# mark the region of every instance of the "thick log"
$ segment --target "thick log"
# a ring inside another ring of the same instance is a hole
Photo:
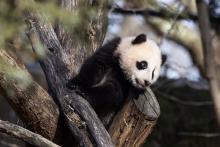
[[[31,77],[31,76],[27,71],[22,63],[18,62],[13,58],[4,50],[0,48],[0,58],[1,62],[0,71],[0,88],[1,92],[7,100],[11,105],[18,115],[27,126],[31,130],[42,135],[43,136],[48,139],[53,139],[55,135],[57,128],[58,119],[59,113],[58,108],[52,99],[45,90],[38,85]],[[22,77],[15,78],[13,77],[17,75]],[[12,76],[13,73],[16,73],[16,75]]]
[[[4,121],[0,120],[0,132],[4,133],[11,136],[26,142],[27,143],[35,146],[44,147],[61,147],[48,140],[40,135],[34,133],[26,129],[14,124]]]
[[[129,99],[125,104],[122,109],[118,112],[113,121],[109,129],[109,132],[112,138],[114,144],[118,147],[137,147],[144,143],[144,142],[148,136],[150,134],[153,127],[156,123],[156,121],[160,114],[160,110],[159,105],[153,93],[150,89],[147,89],[147,90],[145,94],[140,96],[137,100],[133,99]]]

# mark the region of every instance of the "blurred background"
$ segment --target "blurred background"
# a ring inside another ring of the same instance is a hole
[[[217,104],[216,95],[210,88],[210,81],[206,79],[207,74],[206,53],[203,48],[204,44],[201,39],[201,30],[206,28],[199,27],[199,18],[203,13],[198,10],[199,0],[114,0],[109,0],[109,4],[105,7],[108,12],[108,23],[105,41],[117,36],[123,37],[137,35],[141,33],[146,33],[148,37],[156,41],[159,45],[163,54],[167,55],[167,60],[162,68],[160,78],[157,83],[151,87],[157,97],[161,108],[161,114],[155,127],[152,133],[146,140],[145,147],[220,147],[220,133],[218,123],[218,113],[215,108]],[[27,27],[23,14],[24,8],[39,9],[53,22],[58,18],[62,18],[67,29],[70,27],[80,29],[79,22],[83,20],[85,15],[94,15],[92,9],[82,9],[80,13],[75,17],[68,18],[69,14],[56,6],[56,1],[50,0],[36,0],[36,5],[30,4],[26,1],[16,0],[0,0],[0,48],[6,48],[24,62],[29,71],[37,82],[45,88],[47,88],[45,78],[37,59],[32,50],[31,45],[27,36]],[[210,27],[209,29],[211,45],[209,49],[214,51],[213,61],[216,65],[215,78],[219,87],[220,43],[219,35],[220,31],[220,0],[203,0],[208,8],[208,18],[203,18],[210,21]],[[16,124],[23,125],[12,109],[4,98],[0,95],[0,120],[7,120]],[[15,140],[0,133],[0,146],[25,146],[22,142]],[[39,50],[40,54],[44,55],[43,51]]]

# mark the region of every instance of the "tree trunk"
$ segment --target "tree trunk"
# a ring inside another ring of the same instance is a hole
[[[52,99],[45,90],[38,85],[31,77],[31,76],[25,68],[23,64],[18,61],[16,62],[14,58],[13,58],[4,50],[0,48],[0,59],[1,63],[0,78],[0,88],[1,92],[17,113],[18,115],[26,125],[27,127],[35,132],[40,134],[45,137],[49,139],[53,139],[57,128],[58,118],[59,113],[58,108]],[[11,72],[22,75],[22,81],[18,78],[12,79]],[[2,68],[6,66],[6,69]],[[23,82],[23,84],[20,83]]]
[[[203,47],[204,61],[206,76],[209,82],[209,86],[211,94],[213,99],[215,110],[217,116],[217,120],[220,127],[220,84],[219,74],[220,68],[219,66],[220,64],[218,59],[220,54],[219,50],[219,46],[212,44],[212,39],[209,19],[208,6],[207,2],[206,2],[203,0],[196,0],[197,7],[198,13],[199,22],[199,26],[201,34],[201,38]],[[215,39],[217,39],[213,37],[213,41]]]

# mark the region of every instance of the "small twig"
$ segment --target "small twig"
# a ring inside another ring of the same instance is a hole
[[[174,15],[173,21],[171,26],[169,30],[165,33],[163,35],[160,40],[159,45],[160,47],[161,45],[165,39],[170,33],[176,24],[177,21],[179,16],[180,16],[180,14],[185,10],[185,6],[184,9],[182,11],[180,10],[181,4],[179,4],[177,8],[178,12],[177,11],[176,15]]]
[[[220,135],[220,133],[208,133],[194,132],[181,132],[177,133],[177,135],[182,136],[197,137],[211,138],[215,137],[219,137]]]
[[[202,102],[194,101],[185,101],[178,98],[174,96],[170,95],[167,94],[159,91],[156,91],[156,93],[164,97],[165,98],[174,102],[176,102],[180,104],[191,106],[206,106],[213,105],[213,102],[211,101],[200,101]]]
[[[136,9],[129,9],[121,8],[120,6],[116,6],[112,8],[111,12],[115,13],[119,13],[125,15],[140,15],[147,16],[145,15],[151,16],[163,18],[168,18],[172,17],[171,18],[176,16],[176,13],[170,11],[164,8],[160,8],[160,9],[156,11],[157,10],[151,10],[146,8]],[[191,14],[188,12],[180,14],[178,18],[176,19],[180,20],[185,19],[190,19],[196,21],[198,20],[197,16],[193,14]]]
[[[10,123],[9,122],[0,120],[0,132],[1,132],[14,137],[24,141],[32,145],[42,147],[59,147],[61,146],[57,145],[54,143],[43,137],[42,136],[32,132],[26,129],[14,124]]]

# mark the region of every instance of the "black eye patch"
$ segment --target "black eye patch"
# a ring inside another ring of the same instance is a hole
[[[148,63],[145,61],[138,62],[137,60],[136,65],[137,69],[139,70],[143,70],[147,68],[148,67]]]

